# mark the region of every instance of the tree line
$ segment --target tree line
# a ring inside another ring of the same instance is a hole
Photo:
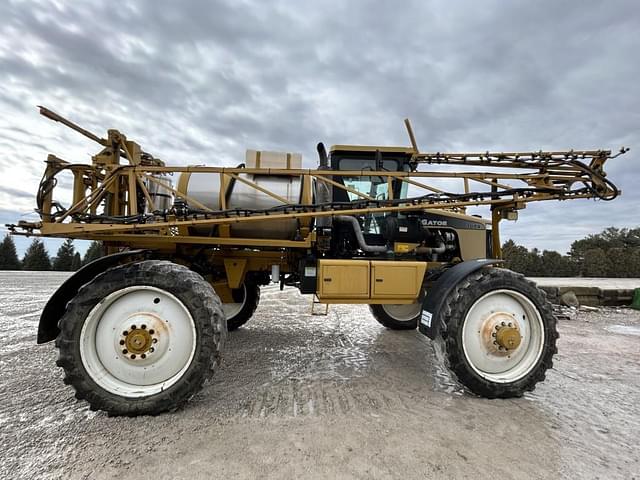
[[[528,276],[546,276],[555,277],[572,276],[595,277],[640,278],[640,228],[631,229],[610,227],[603,231],[573,242],[567,255],[562,255],[555,251],[533,249],[529,251],[526,247],[516,244],[513,240],[509,240],[502,246],[505,262],[505,267]]]
[[[555,251],[534,249],[530,250],[509,239],[502,247],[505,267],[528,276],[548,276],[552,277],[573,276],[596,277],[640,278],[640,227],[632,229],[609,227],[603,231],[573,242],[567,255],[563,255]],[[103,255],[103,247],[100,241],[92,241],[83,258],[75,249],[72,239],[68,239],[61,245],[53,260],[49,255],[42,241],[36,237],[28,248],[22,260],[18,258],[16,248],[11,236],[7,235],[0,245],[0,270],[44,270],[73,271]]]
[[[51,258],[44,244],[40,239],[36,238],[31,243],[22,259],[18,258],[16,247],[12,237],[7,234],[0,245],[0,270],[55,271],[75,271],[84,265],[104,255],[102,243],[97,241],[92,241],[83,258],[76,250],[72,239],[68,239],[60,246],[55,257]]]

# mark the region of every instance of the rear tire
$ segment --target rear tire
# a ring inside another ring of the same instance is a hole
[[[86,400],[92,410],[103,410],[110,414],[131,416],[161,413],[178,409],[198,392],[220,363],[221,353],[226,336],[226,324],[220,301],[210,285],[201,276],[185,267],[166,261],[149,260],[116,267],[106,271],[84,286],[69,303],[59,325],[61,330],[55,344],[60,353],[56,364],[64,369],[64,382],[73,386],[76,391],[76,398]]]
[[[422,312],[422,304],[419,302],[414,304],[390,304],[386,305],[380,304],[375,304],[369,305],[370,310],[375,319],[381,324],[387,328],[393,330],[409,330],[416,329]]]
[[[544,380],[546,370],[553,367],[553,355],[557,353],[556,342],[558,335],[555,318],[545,293],[522,275],[508,270],[496,268],[484,268],[462,280],[447,297],[440,313],[442,322],[441,339],[436,339],[436,348],[441,348],[446,364],[462,384],[476,394],[489,398],[503,398],[520,397],[527,391],[533,391],[537,383]]]
[[[260,288],[255,282],[249,281],[245,281],[240,288],[232,290],[232,295],[237,302],[232,304],[222,304],[227,320],[227,325],[228,331],[232,331],[236,330],[243,325],[248,322],[253,315],[258,306],[260,298]]]

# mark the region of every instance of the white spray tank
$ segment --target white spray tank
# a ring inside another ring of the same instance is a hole
[[[220,175],[216,173],[185,172],[181,174],[178,183],[178,191],[199,202],[214,211],[220,210]],[[291,240],[295,238],[299,222],[295,219],[287,219],[231,224],[231,233],[232,237],[247,238],[282,239]],[[263,210],[282,205],[277,199],[242,182],[231,179],[225,193],[227,209]],[[259,175],[241,173],[239,176],[287,200],[289,204],[302,204],[302,176]],[[297,153],[289,153],[247,150],[245,168],[298,169],[302,168],[302,155]],[[193,228],[193,233],[197,235],[211,235],[211,227]]]

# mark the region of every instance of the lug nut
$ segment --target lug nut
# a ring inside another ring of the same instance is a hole
[[[150,329],[149,332],[152,336],[155,332],[153,329]]]
[[[146,358],[146,354],[142,353],[144,354],[141,354],[141,358],[144,359]]]
[[[146,329],[146,325],[144,324],[142,324],[141,327],[141,329]]]
[[[120,340],[120,345],[124,345],[125,343],[125,341],[124,340]]]
[[[156,339],[158,338],[153,338],[152,342],[155,344],[155,342],[156,344],[158,340]]]
[[[125,330],[124,332],[123,330],[123,335],[126,336],[127,336],[129,332]]]
[[[154,348],[152,346],[149,350],[149,352],[152,352],[150,353],[154,352]]]
[[[136,357],[135,353],[134,355],[133,353],[130,357],[131,359],[135,359]]]
[[[123,349],[122,352],[122,353],[126,355],[128,352],[128,350],[127,349]]]
[[[135,330],[136,329],[136,325],[132,325],[131,328],[131,330]]]

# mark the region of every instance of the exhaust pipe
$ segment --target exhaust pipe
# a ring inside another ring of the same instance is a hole
[[[330,184],[316,180],[315,185],[316,203],[321,204],[327,204],[331,203],[333,195],[333,188]],[[317,144],[317,149],[319,157],[319,166],[318,170],[331,170],[326,149],[323,143],[321,142]],[[331,216],[321,217],[316,218],[316,226],[319,228],[331,227],[332,223]]]

